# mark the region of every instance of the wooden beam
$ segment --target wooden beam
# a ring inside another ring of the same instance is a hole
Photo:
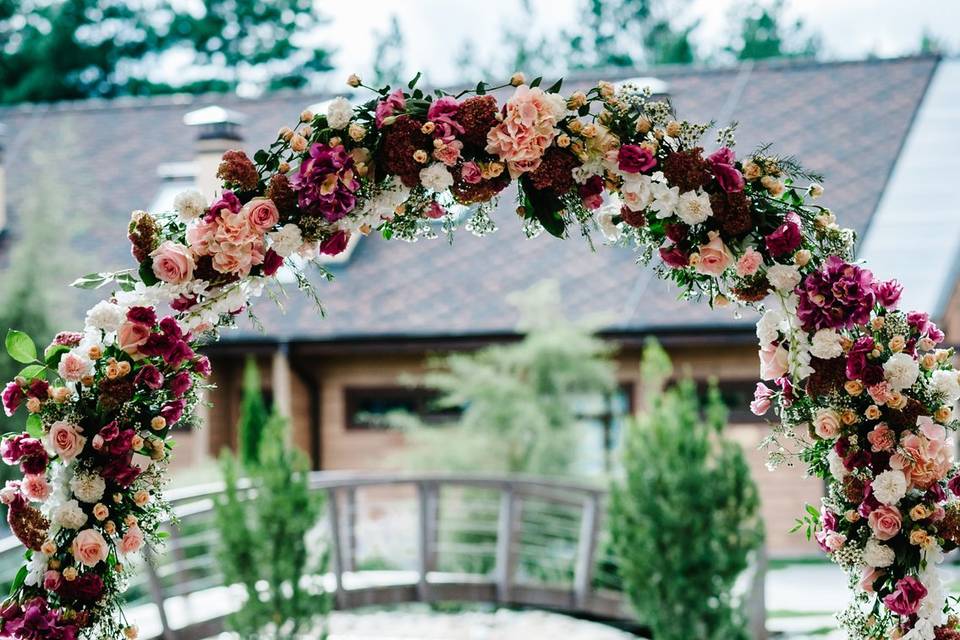
[[[511,602],[511,591],[516,570],[517,556],[515,547],[520,529],[520,518],[522,506],[522,502],[512,482],[506,485],[502,491],[499,511],[496,550],[496,563],[495,570],[497,589],[497,602],[505,604]]]
[[[586,609],[589,597],[592,591],[597,543],[600,527],[600,500],[598,494],[592,493],[584,500],[579,533],[577,557],[574,578],[574,604],[579,609]]]
[[[328,488],[327,493],[327,502],[330,531],[331,555],[334,565],[333,570],[335,582],[335,599],[337,608],[343,609],[345,605],[343,583],[344,560],[339,520],[338,493],[337,488]]]

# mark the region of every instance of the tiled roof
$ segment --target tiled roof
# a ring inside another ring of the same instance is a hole
[[[290,339],[323,340],[347,337],[438,336],[510,332],[517,317],[506,296],[548,277],[559,281],[570,315],[603,314],[611,330],[644,332],[655,328],[700,330],[746,323],[726,312],[676,300],[676,292],[657,280],[648,269],[635,265],[631,251],[600,246],[595,253],[578,237],[562,242],[548,236],[525,240],[509,196],[505,195],[496,219],[501,231],[481,240],[461,230],[452,245],[441,239],[410,244],[371,237],[362,240],[346,265],[334,267],[335,281],[318,284],[329,315],[321,320],[310,303],[292,292],[283,316],[266,299],[257,306],[269,334]],[[797,155],[808,169],[825,174],[827,193],[822,202],[835,210],[844,225],[865,231],[938,60],[931,57],[834,63],[775,63],[716,70],[662,69],[642,73],[668,81],[670,97],[681,117],[698,120],[739,121],[738,148],[745,152],[764,142],[774,142],[777,152]],[[6,153],[13,234],[16,238],[17,207],[37,172],[48,170],[33,163],[31,150],[39,146],[61,145],[55,164],[83,221],[75,244],[80,248],[77,273],[63,274],[63,281],[88,270],[130,266],[124,228],[131,210],[147,206],[159,189],[158,165],[192,158],[194,132],[181,123],[184,113],[213,103],[245,113],[244,135],[250,149],[267,142],[305,106],[323,97],[286,93],[255,99],[215,96],[139,99],[0,109],[0,121],[9,126]],[[245,330],[228,337],[253,336]]]

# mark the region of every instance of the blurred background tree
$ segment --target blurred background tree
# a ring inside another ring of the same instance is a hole
[[[260,450],[264,432],[270,418],[270,414],[262,392],[261,378],[257,364],[254,358],[248,357],[245,362],[243,374],[240,413],[237,430],[238,436],[238,453],[241,463],[251,468],[260,462]]]
[[[594,335],[590,324],[572,323],[562,315],[558,284],[547,280],[522,293],[513,294],[511,302],[519,308],[522,340],[514,344],[490,346],[472,353],[447,355],[433,362],[431,370],[418,383],[439,393],[437,408],[463,410],[458,420],[442,427],[405,414],[388,415],[388,422],[404,430],[411,448],[406,461],[414,467],[444,470],[526,473],[552,475],[574,475],[578,447],[577,414],[574,399],[581,394],[609,394],[616,386],[610,345]]]
[[[672,387],[664,387],[673,370],[667,355],[655,341],[647,342],[641,369],[648,406],[627,429],[623,441],[622,479],[614,483],[611,493],[610,526],[624,589],[640,619],[648,623],[657,640],[747,640],[745,621],[731,594],[735,580],[747,568],[749,554],[760,546],[763,536],[758,494],[740,445],[723,437],[728,413],[714,386],[704,406],[700,403],[693,380],[687,379]]]
[[[808,32],[803,21],[799,19],[791,22],[785,16],[784,0],[775,0],[770,3],[755,2],[732,12],[733,35],[724,49],[738,60],[754,60],[776,58],[805,57],[815,57],[820,53],[821,43],[818,34]]]
[[[388,85],[395,86],[404,82],[410,78],[405,78],[404,49],[404,37],[396,14],[391,14],[388,28],[386,32],[375,32],[376,44],[374,51],[373,71],[374,77],[374,86],[381,86]]]

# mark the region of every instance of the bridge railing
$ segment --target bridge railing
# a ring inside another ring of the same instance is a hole
[[[326,494],[326,511],[317,526],[319,545],[326,544],[330,560],[327,574],[315,577],[334,597],[337,609],[411,602],[465,601],[545,608],[581,616],[625,622],[633,619],[619,588],[616,565],[604,524],[606,490],[589,484],[535,477],[439,473],[422,474],[315,472],[309,477],[312,489]],[[141,637],[169,640],[196,640],[216,634],[241,595],[225,586],[215,555],[218,534],[214,522],[214,501],[224,485],[217,483],[168,492],[177,523],[166,525],[168,542],[138,566],[127,593],[131,616],[141,627]],[[762,573],[746,575],[738,587],[753,614],[761,618],[753,627],[762,631]],[[0,539],[0,566],[11,577],[21,550],[18,543]]]

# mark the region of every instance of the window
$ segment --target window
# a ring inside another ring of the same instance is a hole
[[[742,380],[725,380],[717,382],[721,397],[729,412],[728,423],[750,423],[765,422],[764,418],[756,416],[749,410],[750,403],[753,399],[756,381]],[[702,401],[707,401],[708,383],[704,381],[697,381],[698,393]]]
[[[456,409],[440,408],[435,405],[437,394],[432,390],[413,387],[349,387],[344,390],[348,429],[387,429],[383,417],[392,412],[402,411],[417,416],[426,424],[437,424],[455,420],[461,412]]]
[[[579,471],[587,475],[594,475],[610,472],[613,468],[614,454],[619,445],[624,421],[632,412],[633,384],[623,382],[613,393],[583,395],[574,399],[574,408],[579,422],[581,450],[578,454],[578,463]]]

